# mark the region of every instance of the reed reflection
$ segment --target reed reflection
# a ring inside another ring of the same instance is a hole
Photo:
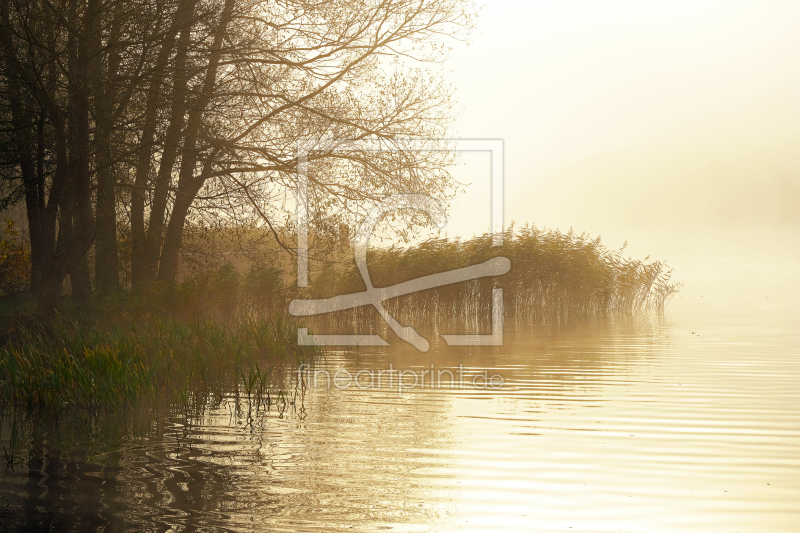
[[[596,384],[582,382],[583,376],[624,371],[631,358],[648,356],[656,347],[645,344],[626,352],[620,345],[630,345],[625,336],[658,339],[659,321],[599,320],[555,328],[521,331],[510,335],[504,347],[456,348],[437,343],[428,354],[395,348],[327,353],[315,368],[360,370],[393,364],[404,369],[459,366],[502,373],[506,384],[500,391],[450,388],[416,388],[400,392],[390,387],[298,388],[293,398],[248,399],[244,388],[196,402],[193,409],[124,421],[114,418],[52,420],[45,426],[35,414],[3,422],[3,441],[10,444],[12,431],[29,436],[30,446],[7,471],[6,496],[11,503],[4,511],[4,520],[18,530],[79,530],[86,527],[129,531],[158,529],[216,527],[238,530],[312,526],[319,523],[352,524],[359,528],[396,527],[441,523],[456,510],[459,465],[463,464],[458,450],[465,433],[461,423],[467,401],[469,416],[481,416],[481,408],[469,402],[524,397],[547,403],[574,396],[576,390],[588,397]]]

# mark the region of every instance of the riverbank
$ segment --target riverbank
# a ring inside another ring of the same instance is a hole
[[[58,314],[47,317],[36,312],[35,295],[24,293],[9,295],[0,300],[4,338],[0,353],[0,400],[4,408],[44,409],[56,414],[73,410],[112,412],[121,408],[210,401],[231,392],[263,399],[286,388],[285,373],[312,362],[319,349],[297,345],[298,322],[285,312],[292,298],[321,297],[364,291],[364,285],[353,259],[344,255],[314,272],[309,289],[297,289],[291,281],[292,273],[276,267],[254,264],[244,273],[228,263],[177,284],[155,284],[149,291],[97,294],[88,301],[62,297]],[[553,324],[571,320],[650,311],[661,312],[679,287],[671,281],[672,270],[662,262],[624,258],[623,250],[609,251],[599,240],[569,232],[547,231],[528,226],[504,232],[503,246],[494,246],[491,234],[464,240],[433,239],[407,248],[375,248],[368,253],[375,286],[385,286],[452,269],[481,263],[495,257],[508,257],[512,269],[506,274],[427,290],[386,301],[386,309],[401,322],[424,328],[452,324],[469,333],[490,326],[493,288],[502,287],[505,292],[505,317],[514,324]],[[370,308],[333,313],[328,319],[360,329],[376,330],[385,326]],[[313,327],[318,319],[303,320]]]

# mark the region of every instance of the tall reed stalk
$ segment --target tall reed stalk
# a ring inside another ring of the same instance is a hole
[[[505,231],[503,247],[492,247],[492,235],[487,234],[467,240],[434,239],[406,248],[379,248],[368,251],[368,261],[372,282],[376,287],[387,286],[426,275],[480,263],[497,256],[509,257],[512,270],[503,276],[479,279],[402,296],[386,302],[385,308],[403,324],[436,324],[443,327],[480,328],[488,326],[491,320],[491,288],[504,288],[504,311],[506,320],[519,325],[561,322],[575,318],[595,317],[619,313],[632,313],[647,310],[662,312],[679,285],[671,281],[672,269],[662,262],[624,258],[623,250],[612,251],[604,247],[600,240],[570,232],[549,231],[526,226],[515,232],[512,228]],[[308,296],[327,297],[366,290],[354,261],[339,265],[333,264],[322,270],[313,281]],[[376,323],[377,315],[372,308],[366,307],[336,314],[333,320],[341,323],[368,324]]]

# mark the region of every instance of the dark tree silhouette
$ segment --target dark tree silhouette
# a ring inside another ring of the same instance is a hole
[[[183,238],[187,224],[256,225],[281,238],[277,226],[291,225],[289,198],[298,181],[298,144],[307,139],[367,139],[391,151],[339,150],[334,144],[320,145],[309,153],[308,187],[312,221],[332,227],[354,219],[361,208],[395,192],[423,192],[447,199],[454,184],[447,171],[450,158],[446,151],[408,151],[400,141],[407,138],[435,139],[445,137],[452,116],[450,91],[431,67],[445,56],[442,37],[463,38],[472,23],[471,7],[460,0],[355,0],[266,2],[259,0],[1,0],[0,131],[4,206],[25,200],[32,248],[32,290],[38,291],[41,309],[54,309],[67,276],[75,297],[120,289],[119,234],[130,232],[132,289],[146,289],[156,281],[174,282],[178,271]]]

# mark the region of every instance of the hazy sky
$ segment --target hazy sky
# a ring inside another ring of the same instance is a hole
[[[800,199],[800,1],[660,1],[486,0],[471,45],[455,47],[448,65],[462,112],[455,129],[462,138],[499,138],[505,140],[506,220],[599,234],[614,248],[629,239],[632,251],[659,256],[672,254],[677,236],[688,246],[704,248],[709,239],[760,241],[764,231],[797,249]],[[467,235],[488,229],[488,154],[467,156],[457,175],[474,184],[457,204],[448,232]]]

